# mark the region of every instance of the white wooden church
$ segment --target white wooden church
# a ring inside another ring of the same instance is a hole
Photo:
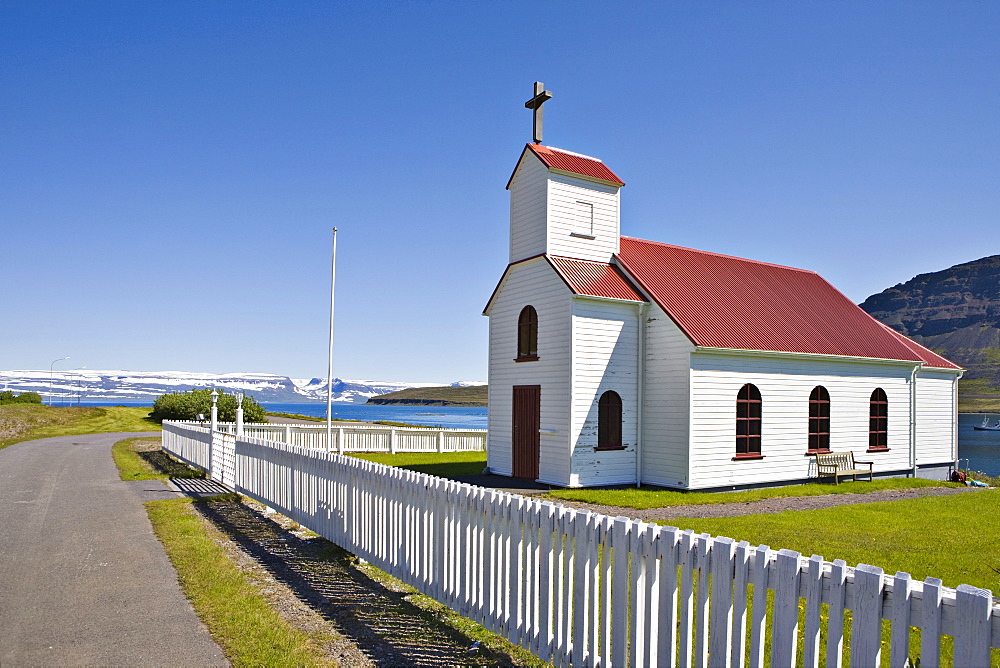
[[[961,368],[870,317],[814,272],[621,236],[619,209],[622,180],[599,159],[535,143],[525,146],[510,179],[510,261],[484,311],[490,322],[488,468],[493,473],[569,487],[640,483],[683,489],[720,489],[801,482],[815,476],[815,452],[852,450],[857,460],[874,462],[875,474],[944,478],[957,459],[957,383]]]

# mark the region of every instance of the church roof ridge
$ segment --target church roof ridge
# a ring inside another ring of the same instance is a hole
[[[958,369],[954,364],[874,319],[816,272],[628,237],[621,237],[621,247],[616,259],[629,277],[664,310],[697,347],[817,354],[870,359],[901,360],[939,368]]]
[[[636,242],[660,246],[678,250],[685,251],[707,255],[729,260],[733,260],[767,266],[775,268],[788,270],[810,274],[819,275],[817,271],[768,262],[710,251],[661,242],[621,235],[621,239],[628,239]]]
[[[604,162],[600,159],[595,157],[572,151],[552,146],[547,146],[543,147],[552,151],[590,160],[601,163]]]
[[[593,157],[569,151],[539,144],[527,143],[517,163],[518,167],[529,152],[539,159],[549,169],[574,174],[620,187],[626,184],[602,161]],[[509,190],[517,172],[517,165],[506,186]]]

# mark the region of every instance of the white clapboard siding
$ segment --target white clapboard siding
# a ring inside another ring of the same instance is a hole
[[[673,487],[686,487],[689,481],[690,385],[690,358],[693,347],[690,341],[665,312],[653,304],[647,312],[645,327],[645,370],[643,375],[642,446],[642,482]]]
[[[691,355],[691,489],[798,480],[815,476],[813,457],[805,456],[808,448],[808,400],[813,389],[820,384],[828,390],[831,404],[830,447],[833,451],[853,451],[857,460],[874,462],[874,472],[901,472],[911,468],[909,427],[911,366],[900,365],[736,355],[699,352]],[[734,461],[736,396],[745,383],[755,384],[762,396],[762,459]],[[885,390],[888,400],[888,452],[868,452],[870,395],[878,386]]]
[[[932,577],[918,583],[902,572],[890,576],[873,566],[844,564],[733,540],[568,508],[548,502],[472,486],[328,452],[210,430],[202,425],[163,423],[163,444],[166,451],[211,471],[213,478],[275,509],[414,588],[557,666],[763,666],[765,646],[770,646],[771,666],[840,666],[847,648],[849,666],[878,666],[885,650],[891,666],[919,657],[921,665],[989,666],[1000,661],[1000,609],[990,591],[964,585],[951,590]],[[882,645],[882,619],[893,622],[888,648]],[[910,645],[908,628],[920,629],[920,647]],[[941,637],[952,636],[952,655],[942,653]],[[846,610],[853,618],[849,639],[843,636]],[[819,656],[825,638],[827,654]]]
[[[635,483],[635,457],[638,434],[638,304],[578,297],[574,300],[572,326],[573,364],[572,393],[573,399],[570,438],[574,446],[572,452],[571,486],[581,486]],[[618,451],[596,451],[598,431],[598,400],[605,391],[615,391],[621,396],[623,407],[623,444],[626,449]]]
[[[547,253],[551,255],[604,262],[608,262],[619,249],[619,187],[569,175],[552,173],[548,177],[547,236]]]
[[[500,291],[490,305],[488,447],[488,465],[491,471],[503,475],[512,475],[511,446],[512,389],[515,385],[541,385],[541,431],[540,479],[558,485],[569,485],[570,348],[572,296],[565,284],[543,257],[510,267]],[[520,312],[527,305],[534,306],[538,319],[538,361],[517,363],[513,361],[517,354],[517,325]]]
[[[548,170],[538,158],[529,152],[517,167],[510,188],[510,263],[546,253],[546,212],[548,192]]]
[[[916,429],[917,447],[917,463],[925,465],[957,460],[957,417],[955,399],[956,373],[925,368],[917,373],[916,390],[918,411]]]

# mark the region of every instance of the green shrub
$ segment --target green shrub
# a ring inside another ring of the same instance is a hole
[[[0,405],[23,403],[27,403],[42,404],[42,397],[38,393],[32,392],[25,392],[15,395],[12,390],[0,391]]]
[[[160,422],[164,420],[196,420],[199,413],[209,418],[211,411],[211,389],[200,389],[182,393],[168,393],[160,396],[154,402],[150,416]],[[235,422],[237,401],[234,395],[220,393],[217,401],[219,422]],[[247,396],[243,399],[244,422],[266,422],[264,410],[253,397]]]

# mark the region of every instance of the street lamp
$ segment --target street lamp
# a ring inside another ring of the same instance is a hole
[[[71,358],[69,356],[65,356],[57,359],[53,361],[50,365],[50,377],[49,400],[50,407],[53,403],[53,368],[55,363],[62,360],[69,359]]]

